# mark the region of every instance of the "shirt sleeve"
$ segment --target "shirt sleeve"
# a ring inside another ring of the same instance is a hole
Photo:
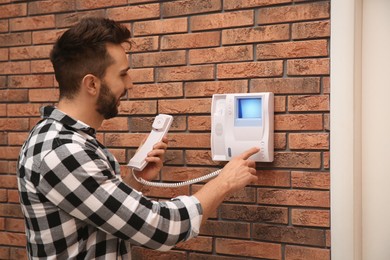
[[[59,146],[45,155],[39,167],[41,176],[37,189],[44,194],[49,201],[72,216],[122,239],[131,241],[131,243],[162,251],[168,250],[181,241],[187,240],[198,235],[202,217],[202,209],[198,200],[193,196],[181,196],[169,201],[161,202],[152,201],[127,185],[116,176],[108,161],[94,152],[74,143],[67,143]]]

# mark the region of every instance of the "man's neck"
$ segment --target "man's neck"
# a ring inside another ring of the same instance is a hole
[[[101,125],[104,119],[95,109],[94,105],[83,102],[79,100],[75,99],[70,100],[63,97],[59,102],[57,108],[74,119],[81,121],[86,124],[95,129],[98,129]]]

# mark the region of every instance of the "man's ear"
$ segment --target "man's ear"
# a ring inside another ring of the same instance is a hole
[[[95,76],[91,74],[88,74],[83,77],[81,84],[84,91],[93,96],[94,96],[98,95],[101,84],[101,83],[100,79]]]

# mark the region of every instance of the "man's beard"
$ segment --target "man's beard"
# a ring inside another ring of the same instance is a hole
[[[100,91],[97,102],[97,106],[96,110],[102,115],[103,115],[104,119],[109,119],[117,116],[119,112],[117,106],[119,99],[117,100],[114,95],[105,83],[102,82]]]

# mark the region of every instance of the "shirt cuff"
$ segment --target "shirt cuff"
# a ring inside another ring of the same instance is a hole
[[[192,196],[180,196],[174,199],[178,199],[186,206],[189,216],[190,223],[191,227],[184,241],[186,241],[194,237],[198,236],[200,228],[202,222],[203,212],[201,205],[199,201],[196,197]]]

